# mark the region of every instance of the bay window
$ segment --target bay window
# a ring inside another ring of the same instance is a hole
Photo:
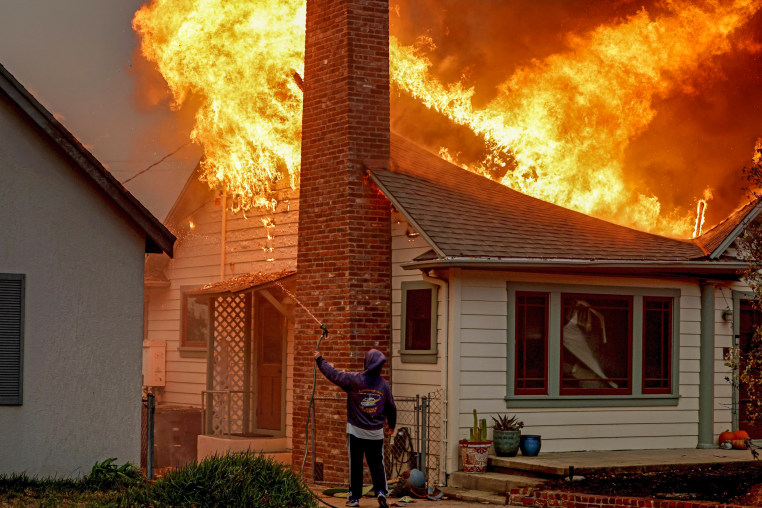
[[[655,288],[623,288],[619,287],[508,283],[508,374],[506,399],[511,407],[610,405],[668,405],[677,403],[677,358],[679,330],[679,290]]]

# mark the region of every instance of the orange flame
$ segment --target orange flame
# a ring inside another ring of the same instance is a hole
[[[657,197],[626,187],[624,179],[624,155],[629,142],[644,131],[654,117],[653,101],[680,91],[683,80],[695,73],[710,57],[730,51],[729,35],[746,21],[761,6],[759,1],[742,0],[733,2],[670,2],[671,14],[653,20],[644,9],[615,26],[602,26],[587,35],[573,38],[569,53],[554,55],[519,70],[499,87],[499,95],[483,109],[473,108],[471,100],[474,91],[460,82],[445,86],[430,75],[430,64],[417,48],[401,46],[392,38],[391,76],[397,86],[458,124],[465,125],[483,137],[492,151],[491,156],[506,154],[497,164],[510,166],[501,183],[531,195],[589,214],[603,217],[641,229],[673,235],[688,235],[692,220],[688,214],[664,217]],[[493,161],[483,161],[482,170],[496,165]]]
[[[255,206],[273,207],[271,192],[278,181],[288,179],[293,187],[298,185],[300,149],[302,92],[294,79],[294,72],[303,73],[305,1],[261,0],[254,2],[234,2],[223,0],[154,0],[137,11],[133,19],[133,29],[140,34],[142,54],[149,60],[155,62],[172,92],[176,107],[192,96],[200,102],[191,138],[204,147],[203,178],[214,188],[227,188],[235,206],[245,210]]]
[[[527,194],[577,210],[648,231],[687,237],[694,222],[688,212],[663,213],[660,201],[648,192],[627,187],[624,176],[624,153],[631,140],[643,132],[654,117],[653,100],[679,93],[686,81],[712,57],[730,51],[729,36],[759,8],[762,0],[702,1],[668,0],[669,14],[653,19],[644,9],[621,22],[570,39],[570,50],[519,69],[499,87],[498,97],[482,109],[472,106],[473,90],[461,82],[444,86],[431,72],[431,65],[419,49],[403,46],[391,37],[390,72],[393,85],[483,138],[491,152],[482,163],[467,169],[498,178],[502,183]],[[193,96],[201,102],[192,138],[204,147],[203,177],[212,187],[227,188],[241,210],[256,206],[274,207],[272,192],[276,181],[286,178],[293,187],[298,185],[302,95],[294,73],[303,73],[305,0],[260,0],[256,2],[232,2],[224,0],[153,0],[136,13],[132,26],[141,36],[143,56],[156,63],[179,105]],[[433,40],[421,36],[418,47],[433,48]],[[457,164],[456,158],[446,150],[440,153]]]

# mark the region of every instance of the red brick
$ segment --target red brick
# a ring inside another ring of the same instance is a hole
[[[327,359],[338,369],[360,370],[365,352],[373,345],[390,356],[391,259],[389,202],[364,177],[363,160],[389,158],[388,0],[308,0],[307,7],[300,200],[297,298],[332,332],[321,347]],[[294,463],[300,463],[304,452],[304,432],[313,365],[312,354],[320,332],[316,322],[300,307],[296,312],[294,380],[306,379],[308,383],[296,382],[294,386]],[[344,482],[347,476],[343,403],[323,403],[317,408],[319,424],[316,457],[324,462],[325,481]],[[340,396],[340,392],[323,380],[317,384],[319,396]]]

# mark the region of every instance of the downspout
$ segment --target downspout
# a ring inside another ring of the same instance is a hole
[[[422,272],[421,276],[424,281],[437,285],[443,298],[442,313],[444,325],[443,329],[444,333],[443,342],[444,346],[443,355],[442,385],[444,388],[442,415],[443,451],[442,464],[444,464],[444,473],[447,474],[448,443],[449,443],[447,431],[448,427],[449,373],[448,365],[449,353],[449,287],[447,281],[439,278],[433,277],[429,275],[429,269]]]
[[[702,449],[716,448],[713,441],[714,405],[714,370],[715,322],[715,305],[714,284],[708,281],[701,281],[700,285],[701,293],[700,351],[699,403],[698,440],[697,448]]]
[[[226,216],[227,206],[227,195],[226,188],[223,192],[222,202],[221,235],[220,274],[220,281],[225,281],[226,248],[227,226]]]

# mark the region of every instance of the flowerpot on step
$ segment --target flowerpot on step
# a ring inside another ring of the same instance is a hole
[[[523,456],[538,456],[541,446],[541,436],[537,435],[522,435],[520,439],[520,449]]]
[[[493,430],[493,443],[496,455],[503,457],[511,457],[516,456],[520,445],[521,430]]]
[[[464,472],[471,473],[482,473],[486,471],[489,449],[492,442],[490,441],[475,442],[460,440],[461,458]]]

